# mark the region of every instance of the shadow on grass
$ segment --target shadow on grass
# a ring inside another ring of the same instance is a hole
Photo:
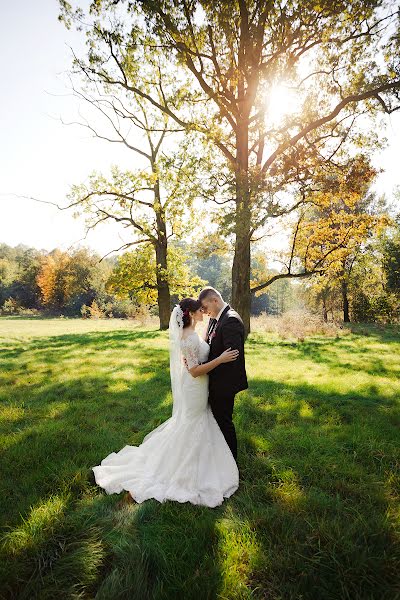
[[[392,600],[399,591],[397,569],[400,552],[399,540],[396,536],[395,507],[398,479],[400,406],[395,398],[371,392],[346,395],[327,393],[313,386],[277,384],[273,381],[258,379],[251,382],[250,391],[239,396],[235,411],[239,434],[241,477],[240,492],[233,497],[230,508],[233,520],[247,524],[254,537],[253,544],[257,551],[254,557],[250,580],[252,589],[266,591],[268,598],[335,600],[346,598],[353,600],[378,599]]]
[[[312,337],[302,341],[296,341],[271,338],[258,334],[252,334],[247,343],[248,348],[256,352],[262,352],[267,349],[281,349],[295,360],[306,359],[318,364],[324,364],[333,370],[354,372],[361,371],[370,375],[378,375],[398,380],[400,376],[400,359],[396,363],[394,359],[398,354],[397,350],[388,344],[398,344],[400,353],[400,336],[381,331],[370,335],[377,341],[388,345],[386,349],[379,349],[380,357],[377,357],[377,347],[360,344],[368,338],[360,335],[352,335],[350,340],[346,337],[329,338],[323,337]],[[387,362],[387,358],[392,359]]]
[[[167,399],[169,384],[167,377],[158,373],[144,381],[140,381],[121,392],[109,392],[109,380],[105,377],[82,378],[53,385],[49,384],[34,391],[29,388],[29,399],[36,413],[29,418],[23,416],[13,423],[13,431],[6,437],[2,454],[3,487],[0,504],[8,504],[8,511],[0,511],[3,516],[7,515],[11,523],[19,512],[23,513],[44,494],[49,494],[78,469],[97,464],[109,453],[120,449],[127,444],[136,445],[148,433],[171,415],[171,407]],[[18,391],[24,395],[24,388]]]
[[[50,362],[53,361],[52,357],[53,353],[58,361],[59,353],[64,357],[72,353],[78,353],[85,349],[90,349],[94,352],[107,348],[122,349],[131,346],[131,342],[146,340],[151,340],[160,336],[160,331],[136,331],[114,330],[105,332],[90,332],[78,334],[66,334],[55,336],[36,338],[25,344],[23,348],[15,347],[9,350],[2,348],[1,361],[6,358],[11,359],[19,357],[26,352],[28,357],[32,352],[45,352],[44,358]]]
[[[11,533],[3,547],[0,578],[3,574],[2,598],[13,599],[17,597],[26,600],[34,598],[83,598],[141,600],[172,598],[198,600],[204,598],[214,598],[219,585],[220,571],[214,556],[215,535],[215,521],[222,511],[171,502],[160,504],[153,499],[141,504],[121,505],[121,495],[94,494],[83,477],[79,478],[78,473],[68,487],[56,496],[43,497],[36,510],[31,512],[22,526]],[[38,523],[37,513],[49,508],[58,499],[63,509],[56,515],[49,514],[47,522]]]
[[[19,494],[17,486],[11,485],[3,500],[7,499],[13,514],[17,507],[23,513],[45,487],[48,492],[57,482],[57,470],[63,475],[62,458],[70,465],[85,464],[85,450],[90,449],[90,459],[95,465],[109,452],[117,449],[119,444],[140,443],[140,438],[168,417],[171,411],[167,398],[170,388],[167,350],[146,345],[146,340],[154,340],[158,332],[138,331],[128,332],[119,330],[111,332],[96,332],[83,335],[66,335],[33,339],[23,344],[23,357],[19,348],[1,354],[0,365],[2,374],[4,407],[11,409],[2,416],[1,430],[8,435],[3,443],[4,483],[14,483],[15,475],[25,475],[25,485]],[[103,361],[105,368],[97,373],[98,362],[87,362],[86,369],[90,374],[80,374],[81,365],[89,358],[84,352],[88,350]],[[111,363],[112,359],[101,353],[106,349],[117,353],[116,367]],[[63,366],[67,366],[70,356],[75,359],[65,378]],[[39,474],[49,481],[47,486]],[[0,511],[3,516],[8,512]]]
[[[354,323],[346,325],[346,329],[350,330],[352,333],[360,338],[371,337],[379,341],[386,343],[400,343],[400,324],[394,324],[389,325],[379,324],[373,324]]]
[[[235,418],[239,435],[240,490],[220,508],[213,509],[169,502],[148,501],[140,505],[120,505],[120,495],[107,496],[95,488],[87,467],[93,453],[102,456],[129,441],[120,430],[119,394],[112,394],[106,406],[113,405],[105,430],[89,438],[83,421],[80,434],[71,446],[79,451],[74,464],[66,462],[55,480],[43,478],[37,492],[37,500],[44,505],[57,494],[66,499],[63,514],[43,530],[37,541],[14,553],[8,560],[8,598],[54,597],[61,593],[68,598],[79,592],[82,598],[160,600],[164,598],[200,599],[224,597],[246,597],[279,599],[336,600],[346,598],[353,600],[392,600],[396,591],[398,547],[392,521],[387,517],[390,491],[389,471],[393,468],[398,431],[386,421],[387,409],[399,414],[393,399],[366,393],[349,398],[339,394],[329,394],[310,386],[280,385],[272,381],[259,379],[251,381],[251,391],[238,396]],[[47,449],[53,448],[55,461],[62,467],[62,452],[58,458],[56,436],[50,434]],[[162,415],[154,398],[152,406],[142,420],[151,420],[151,414]],[[355,418],[348,419],[349,406],[354,404]],[[67,434],[64,452],[72,441]],[[35,451],[44,444],[39,444],[25,450]],[[33,461],[44,461],[40,452]],[[18,580],[13,580],[11,573],[18,573]],[[83,406],[77,413],[84,418]],[[142,430],[135,443],[146,433]],[[243,590],[238,596],[236,585]]]
[[[170,502],[160,504],[153,500],[140,505],[120,505],[122,495],[107,496],[95,483],[91,468],[112,451],[117,451],[127,444],[138,445],[146,434],[171,416],[171,404],[165,401],[170,384],[163,373],[158,372],[155,377],[139,383],[131,390],[134,400],[125,393],[102,393],[97,401],[86,391],[90,388],[101,389],[105,382],[101,379],[81,380],[66,384],[73,403],[52,418],[18,428],[15,438],[3,454],[4,478],[1,500],[8,517],[0,563],[0,577],[2,581],[2,598],[21,599],[64,597],[101,598],[141,599],[173,597],[198,599],[203,597],[204,579],[206,575],[208,592],[218,587],[219,570],[213,558],[214,528],[217,513],[205,508]],[[59,386],[45,390],[46,395],[66,398],[65,391]],[[163,385],[154,387],[154,381],[164,379]],[[73,402],[72,396],[79,392],[79,398]]]
[[[387,364],[386,357],[396,355],[396,351],[389,346],[386,352],[382,351],[383,359],[376,356],[377,348],[359,347],[355,347],[350,343],[343,342],[342,340],[322,341],[318,341],[310,340],[297,344],[296,349],[297,353],[300,357],[307,358],[316,363],[326,364],[335,369],[347,370],[353,372],[362,371],[371,375],[379,375],[391,378],[398,379],[400,375],[400,361],[395,365]]]

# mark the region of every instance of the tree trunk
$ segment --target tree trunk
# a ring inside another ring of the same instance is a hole
[[[158,239],[155,245],[156,257],[156,263],[157,295],[159,313],[160,327],[161,330],[168,329],[169,324],[171,303],[168,276],[167,247],[166,225],[164,212],[161,204],[160,195],[159,182],[157,181],[154,188],[155,196],[154,206],[156,215]]]
[[[243,227],[241,231],[236,231],[235,251],[232,270],[232,306],[241,316],[244,324],[246,338],[250,330],[250,306],[251,302],[250,285],[250,247],[249,236]],[[238,219],[240,219],[240,213],[238,210]]]
[[[161,330],[168,329],[170,314],[170,293],[167,275],[167,245],[158,243],[155,248],[156,252],[156,260],[157,264],[156,268],[157,288],[157,297],[159,313],[160,327]]]
[[[323,306],[323,319],[326,324],[328,321],[328,312],[324,301]]]
[[[343,302],[343,318],[344,322],[348,323],[350,322],[349,311],[349,304],[347,292],[347,283],[346,281],[342,281],[341,285],[341,289]]]
[[[328,321],[328,314],[327,303],[327,299],[324,293],[322,295],[323,314],[323,319],[326,324]]]
[[[243,320],[246,338],[250,330],[250,314],[251,304],[250,281],[250,250],[251,224],[250,195],[248,169],[248,126],[246,122],[238,126],[237,136],[237,158],[236,181],[236,230],[235,250],[232,271],[232,306],[240,315]]]

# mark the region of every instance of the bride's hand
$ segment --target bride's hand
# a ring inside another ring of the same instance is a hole
[[[231,362],[237,359],[239,355],[239,350],[235,349],[236,350],[231,350],[231,348],[229,348],[223,352],[220,356],[219,358],[221,363],[224,363]]]

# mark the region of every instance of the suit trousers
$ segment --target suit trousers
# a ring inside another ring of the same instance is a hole
[[[210,390],[209,395],[209,403],[213,414],[222,432],[235,460],[237,461],[237,441],[235,428],[232,420],[235,395],[235,393],[217,392]]]

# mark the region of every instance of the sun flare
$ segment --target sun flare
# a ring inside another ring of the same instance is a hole
[[[269,122],[277,125],[282,123],[288,116],[296,112],[299,107],[299,98],[295,91],[286,85],[282,84],[278,84],[271,88],[268,94],[266,102],[267,108],[266,113],[266,117]]]

